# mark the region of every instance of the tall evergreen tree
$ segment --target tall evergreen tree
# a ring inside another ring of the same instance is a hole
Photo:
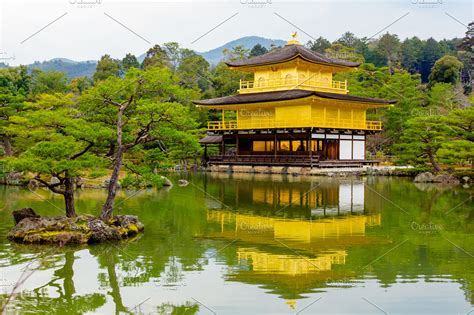
[[[265,47],[260,44],[256,44],[251,50],[249,56],[250,57],[254,57],[262,55],[267,53],[268,51]]]
[[[122,59],[121,64],[122,71],[126,72],[131,68],[140,68],[140,64],[135,55],[131,54],[132,53],[127,53],[125,57]]]
[[[114,59],[110,57],[111,56],[107,54],[103,56],[102,56],[98,63],[96,68],[96,72],[94,73],[93,78],[94,82],[96,82],[104,80],[111,76],[118,76],[120,73],[120,66],[119,61]]]

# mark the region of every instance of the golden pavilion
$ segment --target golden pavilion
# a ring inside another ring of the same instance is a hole
[[[199,141],[204,145],[217,144],[221,147],[219,155],[206,157],[207,162],[211,164],[300,166],[361,165],[374,162],[366,159],[365,147],[366,135],[382,131],[382,122],[366,120],[367,109],[389,107],[397,101],[349,95],[347,81],[332,80],[335,74],[352,70],[360,65],[360,63],[330,58],[324,55],[310,50],[299,43],[293,33],[293,38],[282,48],[273,50],[263,55],[244,60],[227,61],[226,65],[232,69],[253,74],[253,80],[247,81],[241,80],[237,95],[194,101],[197,106],[221,111],[221,121],[208,121],[208,135]]]

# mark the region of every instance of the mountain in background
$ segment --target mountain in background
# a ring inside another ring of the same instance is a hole
[[[93,60],[85,61],[75,61],[64,58],[55,58],[50,60],[41,62],[38,61],[32,64],[28,65],[29,69],[37,68],[46,71],[60,71],[66,73],[68,78],[73,78],[83,76],[92,77],[96,69],[97,61]],[[215,65],[224,58],[223,51],[225,49],[231,49],[238,46],[242,46],[247,49],[252,49],[257,43],[269,49],[272,45],[279,46],[284,46],[287,41],[269,39],[256,36],[247,36],[234,40],[214,49],[204,52],[196,52],[205,58],[211,65]],[[145,57],[145,53],[137,57],[138,61],[141,63]]]
[[[43,71],[57,71],[64,72],[67,76],[69,78],[81,77],[82,76],[92,77],[96,69],[97,61],[92,60],[86,61],[74,61],[69,59],[63,58],[55,58],[48,61],[38,62],[28,65],[29,70],[37,68]]]
[[[238,46],[242,46],[247,49],[251,50],[257,43],[263,46],[268,49],[273,45],[278,46],[284,46],[287,42],[283,40],[276,40],[255,36],[247,36],[232,41],[225,44],[221,46],[206,52],[197,52],[202,56],[212,65],[219,63],[224,57],[223,52],[224,49],[231,49]]]

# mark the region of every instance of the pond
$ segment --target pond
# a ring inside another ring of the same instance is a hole
[[[56,247],[19,245],[6,241],[6,235],[13,224],[10,210],[30,206],[41,215],[60,215],[64,206],[61,198],[41,189],[33,191],[16,187],[0,187],[0,301],[4,305],[12,290],[16,291],[8,303],[7,314],[18,314],[285,314],[341,313],[364,314],[466,314],[472,311],[474,302],[474,206],[472,200],[473,187],[446,187],[429,184],[413,184],[410,179],[377,177],[357,178],[298,177],[274,175],[226,174],[197,174],[171,178],[175,186],[158,190],[121,191],[117,199],[117,213],[136,214],[145,225],[145,233],[132,241],[79,247]],[[77,193],[78,212],[98,214],[106,195],[104,190],[85,190]],[[190,183],[184,187],[178,185],[178,178],[186,178]]]

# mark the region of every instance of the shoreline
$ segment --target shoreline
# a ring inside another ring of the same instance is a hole
[[[351,167],[316,168],[304,167],[267,166],[233,165],[213,165],[208,167],[203,171],[208,172],[247,173],[270,174],[274,174],[300,176],[365,176],[369,175],[378,176],[389,176],[414,177],[422,171],[412,166],[373,166]]]
[[[417,175],[427,172],[431,172],[429,170],[412,166],[377,166],[343,167],[319,168],[286,166],[262,166],[240,165],[211,165],[211,166],[187,170],[170,170],[167,174],[212,173],[217,174],[252,174],[292,176],[296,177],[300,176],[319,177],[363,177],[367,176],[382,177],[404,177],[416,179]],[[0,179],[0,185],[5,186],[28,187],[33,189],[44,187],[33,179],[30,179],[19,176],[11,180],[4,178]],[[474,169],[459,169],[447,172],[462,183],[472,183],[474,179]],[[85,178],[81,178],[81,185],[76,185],[76,189],[98,190],[107,189],[106,183],[97,183],[97,181],[90,181]],[[166,176],[162,175],[164,182],[161,188],[172,187],[173,183]],[[141,189],[144,188],[140,186],[132,187],[119,187],[118,190],[126,190]],[[440,174],[447,174],[446,171]]]

